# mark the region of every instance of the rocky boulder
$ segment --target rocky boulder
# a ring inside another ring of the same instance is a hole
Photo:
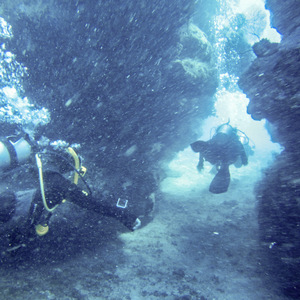
[[[300,35],[300,2],[296,0],[278,1],[268,0],[267,5],[271,12],[273,25],[282,35],[282,42],[274,45],[265,39],[254,45],[253,49],[257,57],[249,68],[240,79],[239,85],[249,98],[248,113],[256,120],[267,119],[270,123],[272,138],[281,144],[285,149],[277,158],[275,164],[265,171],[265,175],[257,189],[260,231],[263,253],[266,259],[268,271],[273,275],[273,280],[277,280],[287,295],[296,298],[300,298],[300,243],[300,175],[299,171],[300,159],[300,88]]]

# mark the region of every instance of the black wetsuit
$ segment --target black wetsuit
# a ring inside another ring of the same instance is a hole
[[[236,135],[232,134],[228,134],[220,132],[215,135],[211,140],[207,141],[197,141],[191,144],[191,147],[194,152],[199,152],[199,162],[197,167],[199,171],[203,168],[204,159],[205,160],[216,166],[218,171],[210,186],[210,191],[216,194],[226,192],[228,189],[230,181],[229,165],[234,164],[238,159],[240,157],[243,165],[247,165],[248,159],[243,146]]]
[[[48,223],[49,219],[52,214],[47,212],[44,206],[40,188],[37,188],[19,192],[13,192],[8,190],[0,194],[0,238],[1,246],[6,248],[3,253],[19,247],[37,236],[35,228],[39,224],[43,225]],[[84,192],[76,185],[71,182],[58,172],[48,170],[43,172],[44,191],[47,204],[50,209],[61,203],[64,199],[73,203],[80,207],[99,214],[103,216],[113,217],[125,225],[129,230],[133,231],[137,216],[129,212],[128,209],[116,205],[118,200],[111,195],[101,199],[97,199]],[[39,179],[35,178],[35,186],[39,187]],[[38,172],[35,168],[35,174]]]
[[[65,199],[77,205],[82,208],[93,211],[101,215],[115,218],[122,223],[129,229],[131,230],[137,218],[134,214],[129,213],[127,209],[116,207],[117,200],[110,196],[105,199],[96,199],[82,191],[78,186],[72,183],[63,176],[57,172],[51,171],[46,171],[43,175],[45,183],[45,195],[47,195],[47,202],[50,208],[61,203]],[[34,201],[36,203],[42,201],[40,192],[36,194]]]

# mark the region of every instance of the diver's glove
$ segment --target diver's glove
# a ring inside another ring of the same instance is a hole
[[[140,227],[141,225],[141,221],[138,217],[135,221],[134,225],[132,229],[134,231]]]
[[[135,216],[131,214],[126,211],[123,211],[122,214],[117,213],[116,217],[123,225],[129,229],[129,230],[134,231],[140,227],[141,225],[141,220]]]
[[[114,209],[114,217],[126,227],[130,230],[133,231],[140,227],[141,225],[141,220],[134,214],[128,211],[127,204],[128,201],[124,202],[122,206],[120,203],[120,199],[119,197],[117,204]]]
[[[203,163],[201,163],[199,162],[197,166],[198,173],[199,171],[200,173],[203,169],[204,168]]]

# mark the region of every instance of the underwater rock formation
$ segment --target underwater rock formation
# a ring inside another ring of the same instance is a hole
[[[213,93],[218,83],[215,76],[217,72],[212,55],[213,51],[211,45],[203,31],[198,28],[195,24],[191,23],[183,26],[179,31],[180,41],[180,51],[178,54],[178,59],[174,60],[172,64],[171,63],[172,74],[176,73],[182,78],[178,78],[183,84],[187,88],[193,93],[189,93],[189,97],[198,97],[199,93],[199,90],[207,90],[211,87]],[[170,81],[174,81],[174,79],[170,77]],[[209,81],[214,80],[213,83]],[[196,89],[192,87],[197,87]]]
[[[182,44],[192,43],[199,44],[199,39],[191,36],[183,42],[181,38],[182,28],[190,19],[193,11],[194,1],[189,0],[163,1],[96,1],[35,1],[35,5],[16,1],[13,6],[8,0],[0,4],[0,12],[3,11],[13,29],[14,39],[7,44],[7,48],[17,55],[17,60],[25,65],[28,69],[29,76],[24,79],[25,94],[36,104],[47,108],[51,115],[51,122],[38,133],[53,139],[61,139],[82,144],[85,158],[95,165],[96,170],[103,172],[110,188],[123,190],[122,185],[138,201],[142,201],[151,188],[156,188],[152,172],[159,160],[165,154],[181,148],[191,140],[190,126],[195,118],[209,116],[214,102],[212,98],[217,86],[217,75],[210,66],[210,49],[206,40],[202,38],[203,51],[195,52],[193,59],[198,59],[202,63],[197,65],[198,77],[193,79],[176,60],[184,58]]]
[[[274,275],[274,280],[278,280],[287,295],[296,298],[300,298],[300,206],[300,174],[299,170],[300,160],[300,89],[300,8],[299,1],[290,0],[284,2],[269,0],[266,7],[271,11],[273,25],[282,35],[282,40],[280,44],[273,44],[266,40],[261,41],[253,47],[255,53],[257,57],[248,70],[244,73],[239,82],[240,86],[250,99],[248,113],[256,120],[266,119],[271,123],[273,139],[280,143],[285,149],[278,157],[274,165],[265,171],[265,175],[257,190],[260,232],[263,248],[268,264],[269,273]]]

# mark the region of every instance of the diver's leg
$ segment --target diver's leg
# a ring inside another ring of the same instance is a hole
[[[6,191],[0,194],[0,224],[2,224],[8,222],[13,217],[16,207],[16,196],[13,192],[9,191]]]
[[[210,185],[209,190],[211,193],[218,194],[223,193],[227,191],[230,183],[230,178],[229,165],[222,165]]]

